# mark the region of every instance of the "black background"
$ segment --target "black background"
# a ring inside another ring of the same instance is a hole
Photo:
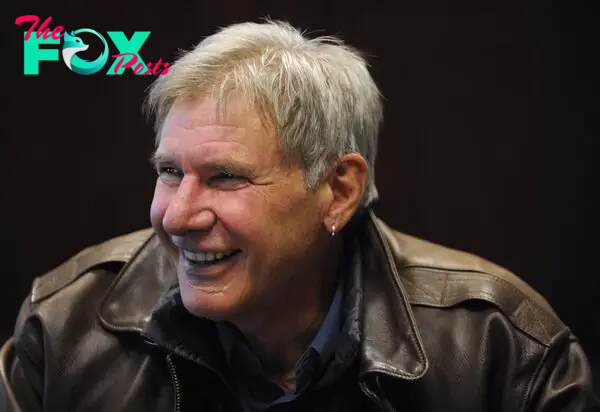
[[[598,276],[596,155],[600,96],[598,92],[600,1],[430,0],[416,2],[282,1],[143,2],[89,1],[38,2],[20,2],[3,12],[3,100],[0,174],[1,178],[0,226],[3,230],[0,339],[9,338],[18,308],[35,277],[44,273],[88,245],[149,225],[148,212],[155,178],[147,160],[153,148],[152,126],[144,121],[140,107],[153,76],[135,76],[130,69],[120,76],[105,76],[112,58],[102,71],[87,77],[73,73],[60,61],[40,63],[40,75],[23,75],[23,33],[30,25],[16,26],[13,20],[24,14],[37,14],[41,21],[52,15],[51,28],[62,25],[69,31],[87,27],[99,32],[122,31],[129,37],[136,31],[152,31],[139,53],[146,62],[174,61],[179,49],[188,50],[218,27],[266,16],[287,20],[316,34],[337,34],[371,55],[372,72],[387,100],[376,175],[381,199],[375,210],[390,224],[404,232],[487,257],[515,272],[541,292],[579,336],[593,361],[600,356],[600,296]],[[93,42],[85,57],[93,59],[98,49]],[[118,52],[107,36],[112,55]]]

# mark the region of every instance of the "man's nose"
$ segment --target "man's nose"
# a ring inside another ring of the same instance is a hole
[[[190,231],[210,231],[216,221],[216,217],[209,205],[207,197],[207,191],[192,177],[184,177],[178,187],[167,208],[163,218],[163,227],[165,231],[172,235],[182,235]]]

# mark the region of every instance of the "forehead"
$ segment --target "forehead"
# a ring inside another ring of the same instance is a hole
[[[289,164],[281,149],[275,129],[267,119],[245,105],[234,101],[228,104],[225,111],[221,110],[213,100],[206,99],[194,102],[176,103],[170,110],[163,125],[158,146],[153,156],[153,162],[176,162],[186,167],[197,168],[221,166],[224,164],[248,167],[258,170],[279,168]]]
[[[211,100],[203,100],[194,102],[178,103],[173,106],[166,118],[161,133],[158,147],[154,155],[155,160],[161,159],[166,160],[171,159],[180,163],[199,166],[219,162],[250,164],[254,167],[279,164],[282,158],[276,136],[272,129],[267,127],[255,111],[248,109],[243,105],[234,102],[227,105],[226,111],[219,112],[217,104]]]
[[[216,102],[210,98],[197,101],[175,103],[166,118],[161,131],[160,141],[183,137],[196,140],[235,141],[246,140],[253,137],[258,139],[257,143],[267,141],[273,134],[270,129],[257,113],[246,106],[236,101],[229,103],[224,110],[220,110]]]

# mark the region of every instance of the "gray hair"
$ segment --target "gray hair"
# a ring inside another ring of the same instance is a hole
[[[378,198],[374,175],[374,170],[379,130],[383,115],[380,92],[370,74],[366,60],[358,50],[344,44],[341,39],[331,36],[323,36],[310,39],[286,22],[268,20],[264,23],[249,22],[231,25],[206,38],[192,50],[184,54],[171,65],[167,74],[159,76],[150,87],[145,104],[146,113],[156,115],[155,131],[158,144],[163,123],[171,107],[176,101],[209,98],[215,99],[218,105],[223,106],[233,95],[240,96],[274,124],[284,155],[289,159],[300,159],[307,187],[314,188],[324,178],[333,160],[347,153],[357,152],[365,158],[369,167],[368,182],[361,206],[366,207]]]

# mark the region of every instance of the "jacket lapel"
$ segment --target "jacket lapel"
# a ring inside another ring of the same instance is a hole
[[[147,244],[139,250],[125,266],[109,291],[100,309],[100,321],[108,329],[117,332],[133,332],[142,333],[146,326],[155,307],[162,303],[162,299],[176,281],[176,272],[174,266],[154,234]]]
[[[362,241],[364,310],[363,334],[361,366],[362,373],[379,372],[404,379],[413,380],[423,376],[428,368],[428,362],[412,311],[403,288],[395,261],[385,236],[382,231],[374,214],[370,212],[361,237]]]

